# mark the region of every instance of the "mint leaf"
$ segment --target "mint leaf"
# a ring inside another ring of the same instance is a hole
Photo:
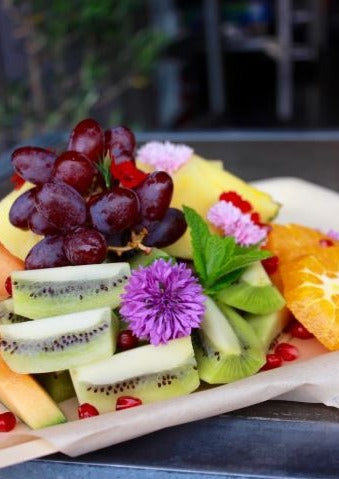
[[[205,289],[205,293],[208,295],[212,296],[222,289],[224,289],[229,286],[240,278],[244,271],[244,268],[239,269],[219,278],[212,286]]]
[[[205,249],[206,263],[207,279],[206,284],[210,286],[218,279],[222,273],[224,266],[228,264],[232,257],[234,251],[235,245],[235,241],[233,237],[222,238],[216,235],[210,234],[207,240]]]
[[[193,249],[193,261],[195,269],[202,281],[203,282],[207,280],[207,270],[205,252],[206,254],[206,246],[207,240],[210,234],[207,225],[196,211],[189,207],[183,206],[183,209],[186,221],[190,229],[191,241]]]

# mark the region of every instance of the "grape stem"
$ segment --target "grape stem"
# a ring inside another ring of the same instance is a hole
[[[146,254],[149,255],[153,249],[150,247],[145,246],[142,242],[147,235],[149,231],[145,228],[143,228],[140,233],[135,233],[133,230],[131,234],[131,239],[127,244],[127,245],[122,247],[116,246],[108,246],[106,250],[115,252],[118,256],[121,256],[124,252],[129,251],[134,249],[138,249],[142,251]]]

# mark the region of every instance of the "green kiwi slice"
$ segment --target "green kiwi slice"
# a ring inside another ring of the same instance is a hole
[[[257,262],[250,266],[243,274],[238,282],[226,288],[218,293],[217,298],[218,301],[243,311],[259,315],[267,315],[281,309],[285,304],[285,300],[276,287],[272,285],[271,281],[260,262]]]
[[[47,373],[40,374],[36,375],[36,378],[40,384],[53,399],[57,403],[61,402],[75,396],[75,392],[73,386],[70,376],[69,371],[65,370],[63,371],[59,371]]]
[[[120,303],[120,296],[130,273],[130,267],[128,263],[107,263],[103,264],[76,266],[72,266],[35,270],[30,270],[14,272],[11,276],[12,280],[14,308],[15,313],[32,319],[36,319],[65,314],[97,308],[106,307],[116,308]]]
[[[131,396],[140,399],[143,404],[174,397],[192,392],[199,386],[199,378],[190,336],[170,341],[168,344],[156,346],[147,345],[116,354],[106,360],[71,370],[71,375],[79,403],[89,403],[95,406],[100,413],[115,410],[117,399],[122,396]]]
[[[196,333],[194,345],[198,367],[199,376],[204,381],[211,384],[218,384],[229,383],[252,375],[258,371],[265,363],[265,355],[261,344],[249,323],[231,308],[223,304],[217,304],[211,299],[207,297],[206,304],[206,310],[201,329]]]
[[[287,325],[290,319],[290,314],[286,307],[285,307],[280,310],[270,314],[266,315],[250,315],[246,316],[247,322],[251,325],[255,332],[263,347],[266,352],[268,351],[272,342],[284,329]]]
[[[12,298],[8,299],[0,302],[0,325],[3,324],[11,324],[23,322],[28,320],[29,319],[14,313],[14,306]]]

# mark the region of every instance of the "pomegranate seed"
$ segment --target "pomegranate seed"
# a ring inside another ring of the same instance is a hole
[[[239,208],[242,212],[243,213],[247,213],[251,211],[253,209],[251,203],[250,203],[242,198],[239,194],[234,191],[228,191],[230,192],[225,192],[220,195],[219,199],[222,201],[230,202],[235,206]]]
[[[275,354],[267,354],[266,357],[266,361],[265,365],[261,368],[261,371],[264,371],[274,369],[279,367],[282,365],[282,361],[281,357]]]
[[[298,358],[299,354],[299,353],[298,349],[294,346],[290,344],[286,343],[281,343],[276,346],[275,350],[275,354],[279,356],[282,360],[287,361],[292,361]]]
[[[95,407],[88,403],[82,403],[78,408],[78,415],[79,419],[83,419],[99,415],[99,413],[97,409]]]
[[[126,330],[121,332],[120,332],[118,336],[117,343],[118,348],[123,351],[128,350],[134,348],[138,345],[138,341],[137,337],[133,334],[131,330]]]
[[[12,295],[12,283],[11,278],[9,275],[6,279],[5,284],[5,288],[7,292],[11,297]]]
[[[295,320],[293,320],[288,327],[288,331],[292,336],[297,338],[307,340],[305,339],[310,339],[314,337],[314,335],[307,330],[299,321]]]
[[[330,247],[334,245],[334,242],[332,240],[328,239],[322,239],[318,241],[320,246],[325,248],[326,247]]]
[[[138,398],[133,397],[129,396],[122,396],[117,399],[116,405],[116,409],[117,411],[134,407],[142,405],[142,401]]]
[[[13,185],[15,190],[19,190],[25,182],[25,180],[16,173],[14,173],[11,177],[10,179]]]
[[[279,258],[276,256],[272,256],[261,261],[262,264],[267,274],[272,275],[278,270],[279,262]]]
[[[16,418],[13,413],[9,412],[5,412],[5,413],[0,414],[0,432],[8,432],[12,430],[13,430],[16,425]]]

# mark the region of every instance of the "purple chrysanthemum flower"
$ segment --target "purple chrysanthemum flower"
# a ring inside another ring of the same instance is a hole
[[[140,267],[133,271],[125,288],[125,292],[122,296],[122,306],[119,312],[128,323],[131,330],[139,339],[146,339],[155,345],[166,343],[170,340],[190,335],[192,328],[199,328],[205,310],[204,303],[205,298],[202,293],[202,288],[185,263],[174,264],[159,258],[147,267]]]
[[[153,141],[147,143],[140,148],[137,153],[138,159],[143,163],[149,164],[159,170],[163,170],[170,174],[173,173],[190,160],[193,154],[193,149],[183,144],[175,144],[168,141],[164,142]]]
[[[267,238],[267,228],[258,226],[251,220],[250,215],[242,213],[240,209],[235,206],[230,202],[223,201],[219,201],[210,208],[207,215],[208,220],[215,226],[223,231],[225,236],[233,236],[238,244],[245,246],[256,244]]]
[[[336,241],[339,241],[339,232],[332,229],[330,230],[325,234],[328,236],[328,237]]]

